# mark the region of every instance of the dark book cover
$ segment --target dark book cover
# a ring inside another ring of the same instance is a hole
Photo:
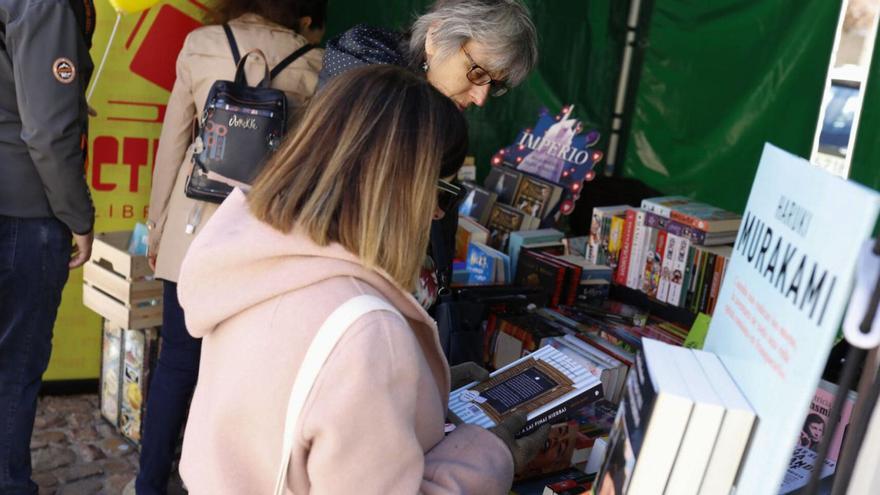
[[[544,218],[549,212],[553,211],[560,199],[562,194],[562,188],[555,184],[524,174],[518,186],[517,190],[511,203],[514,207],[538,218]]]
[[[502,251],[506,250],[508,237],[511,232],[520,230],[526,214],[519,210],[510,206],[496,202],[491,209],[487,226],[490,232],[489,241],[489,245],[494,248]]]
[[[522,180],[523,174],[509,167],[503,166],[493,166],[490,171],[484,183],[484,187],[497,195],[497,201],[504,204],[511,205],[519,187],[520,181]]]
[[[474,218],[479,224],[486,225],[488,222],[490,213],[497,199],[497,194],[473,183],[465,182],[461,184],[467,191],[459,209],[459,214]]]
[[[565,267],[551,263],[541,257],[536,253],[524,248],[520,255],[516,272],[515,285],[541,288],[547,292],[549,300],[547,305],[553,309],[558,306],[561,300],[566,273]]]

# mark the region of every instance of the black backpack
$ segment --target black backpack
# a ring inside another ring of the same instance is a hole
[[[194,142],[193,169],[186,183],[185,194],[190,198],[218,203],[222,202],[236,185],[250,185],[262,168],[268,158],[280,143],[287,127],[287,99],[283,91],[269,87],[271,80],[289,65],[315,46],[307,44],[288,56],[270,71],[264,54],[259,50],[253,50],[241,57],[230,26],[223,24],[237,68],[234,81],[217,80],[212,86],[207,98]],[[245,65],[248,55],[259,54],[265,63],[265,76],[256,86],[248,86],[245,73]]]

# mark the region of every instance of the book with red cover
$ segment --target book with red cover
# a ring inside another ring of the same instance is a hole
[[[636,219],[636,209],[630,209],[626,211],[621,247],[619,253],[617,269],[614,275],[614,282],[619,285],[626,286],[627,278],[629,270],[632,247],[633,235]]]

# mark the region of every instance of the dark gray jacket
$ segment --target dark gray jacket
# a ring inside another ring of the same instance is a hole
[[[26,218],[57,217],[75,233],[84,234],[92,230],[94,219],[94,209],[84,173],[84,150],[88,118],[84,94],[93,68],[88,48],[94,21],[91,0],[78,0],[73,7],[69,0],[0,0],[0,215]]]

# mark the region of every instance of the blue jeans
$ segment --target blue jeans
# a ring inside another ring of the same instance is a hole
[[[41,379],[48,365],[52,342],[52,333],[63,288],[68,278],[71,249],[71,234],[68,228],[55,218],[19,218],[0,216],[0,493],[5,495],[36,494],[39,488],[31,479],[30,439],[32,434]]]
[[[162,345],[150,384],[147,400],[141,449],[139,471],[136,481],[136,491],[138,495],[166,494],[171,470],[181,430],[186,419],[186,412],[196,384],[199,366],[201,341],[190,336],[185,327],[184,314],[177,297],[177,283],[164,281],[163,322],[161,330]]]

